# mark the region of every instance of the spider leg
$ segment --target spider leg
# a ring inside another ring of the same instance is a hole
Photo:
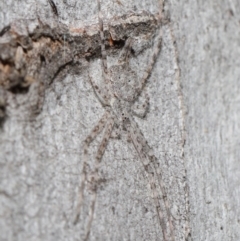
[[[147,81],[150,76],[155,63],[161,49],[162,35],[162,30],[161,28],[156,38],[157,39],[156,42],[157,42],[154,47],[153,52],[153,53],[147,67],[144,71],[142,79],[140,81],[139,85],[136,90],[137,91],[136,98],[137,98],[143,89]]]
[[[51,7],[54,14],[58,17],[59,16],[57,8],[54,2],[52,1],[54,0],[48,0],[49,3]]]
[[[147,112],[149,108],[149,96],[146,92],[145,94],[145,99],[143,103],[135,105],[131,107],[132,111],[133,114],[138,117],[143,118],[145,117]]]
[[[97,0],[98,12],[98,18],[100,34],[101,46],[101,54],[102,56],[101,61],[101,65],[102,65],[104,81],[105,81],[106,85],[107,92],[110,93],[111,80],[108,73],[107,60],[107,55],[104,41],[105,41],[104,37],[103,24],[101,8],[100,0]]]
[[[154,180],[156,175],[162,194],[165,207],[168,219],[168,222],[170,231],[171,241],[175,240],[173,223],[172,220],[172,216],[170,211],[169,204],[167,198],[166,192],[162,178],[161,172],[159,167],[158,166],[157,159],[152,153],[152,151],[136,123],[132,117],[131,121],[131,125],[129,127],[130,137],[132,141],[134,146],[138,153],[146,171],[150,176],[151,188],[153,192],[154,197],[154,201],[156,205],[157,211],[158,211],[160,224],[162,228],[164,239],[166,241],[168,240],[167,235],[166,226],[164,222],[163,215],[162,211],[161,211],[158,199],[158,196],[155,183]]]
[[[79,190],[79,195],[76,213],[78,213],[77,214],[74,220],[73,224],[76,225],[79,219],[81,209],[83,198],[83,194],[85,186],[86,176],[86,164],[88,161],[88,149],[90,145],[90,144],[99,134],[103,129],[107,121],[109,114],[107,111],[102,117],[96,126],[93,128],[91,132],[85,140],[84,142],[83,151],[84,151],[83,156],[83,163],[82,178]]]
[[[129,56],[131,52],[131,48],[133,43],[133,38],[129,37],[126,41],[124,47],[120,53],[119,57],[118,64],[122,64],[123,63],[128,62]]]
[[[103,88],[100,89],[98,85],[95,84],[90,76],[89,74],[89,76],[90,82],[96,95],[103,107],[108,106],[106,105],[110,105],[110,95],[109,95],[110,93],[108,92]]]
[[[92,183],[93,181],[93,187],[94,193],[92,201],[90,208],[90,217],[87,226],[87,230],[86,235],[84,240],[87,240],[89,236],[92,223],[93,219],[94,212],[97,195],[97,182],[99,178],[98,176],[98,172],[102,157],[105,151],[113,129],[114,123],[114,119],[112,118],[111,117],[107,124],[104,134],[103,138],[98,149],[96,156],[95,168],[93,174],[93,178]]]

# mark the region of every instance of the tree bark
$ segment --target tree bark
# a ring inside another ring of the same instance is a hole
[[[129,64],[138,78],[142,76],[151,55],[155,40],[155,34],[160,28],[155,18],[164,6],[164,14],[169,16],[170,21],[162,25],[162,48],[147,83],[138,100],[143,101],[146,92],[150,98],[150,106],[145,118],[134,118],[158,160],[161,170],[174,225],[175,240],[229,240],[236,241],[240,239],[239,225],[240,171],[239,159],[240,113],[239,96],[240,86],[239,51],[239,5],[237,0],[221,4],[216,0],[212,0],[205,3],[182,1],[167,1],[163,4],[159,1],[116,0],[112,1],[102,1],[101,5],[109,67],[117,60],[126,40],[130,35],[135,40]],[[104,91],[106,87],[102,77],[100,40],[98,22],[97,1],[55,1],[57,13],[48,1],[24,2],[16,1],[9,6],[6,0],[0,2],[0,29],[5,28],[0,39],[0,202],[0,240],[84,240],[91,210],[90,206],[94,194],[88,179],[84,193],[84,199],[78,223],[74,225],[79,197],[79,189],[82,177],[83,153],[83,143],[105,111],[90,83],[90,78]],[[110,138],[100,165],[96,204],[90,232],[89,240],[163,240],[162,229],[159,224],[148,178],[136,150],[123,129],[120,139]],[[89,179],[94,166],[97,149],[103,137],[102,133],[90,144],[87,174]],[[160,198],[166,224],[167,218],[163,200]]]

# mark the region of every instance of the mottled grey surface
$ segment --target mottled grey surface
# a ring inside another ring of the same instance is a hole
[[[240,195],[239,138],[240,134],[239,121],[239,51],[239,23],[238,14],[240,7],[237,1],[230,1],[224,5],[212,0],[204,4],[182,1],[170,1],[166,3],[171,16],[172,35],[169,25],[163,29],[163,47],[145,91],[150,94],[150,110],[145,118],[136,120],[162,166],[164,179],[175,224],[176,240],[184,240],[184,216],[190,217],[192,240],[230,240],[239,241],[239,201]],[[24,103],[35,98],[29,90],[29,95],[9,93],[7,111],[8,116],[1,130],[0,143],[0,240],[81,240],[86,230],[91,194],[87,190],[79,223],[74,227],[73,222],[75,215],[82,165],[82,143],[104,112],[89,83],[89,75],[100,82],[100,63],[98,58],[87,63],[79,69],[80,74],[59,75],[45,91],[45,98],[42,110],[33,123],[25,118]],[[99,188],[93,224],[91,229],[90,240],[162,240],[162,233],[157,218],[148,180],[134,147],[123,137],[121,140],[111,139],[103,158],[100,170],[100,176],[103,180]],[[41,20],[47,23],[58,20],[53,17],[48,1],[37,1],[0,1],[0,28],[19,18],[35,18],[37,11]],[[59,10],[59,19],[72,28],[96,23],[97,19],[96,1],[63,1],[55,3]],[[131,1],[104,1],[103,6],[104,19],[124,14],[129,11],[137,12],[144,10],[156,13],[159,7],[158,1]],[[140,76],[147,62],[152,48],[148,48],[131,63]],[[184,188],[185,167],[187,171],[187,180],[190,190],[190,215],[186,209],[186,197],[187,193]],[[93,168],[94,154],[101,138],[101,134],[89,150],[91,155],[89,166]],[[185,121],[186,139],[184,150],[184,161],[181,157],[182,151],[182,125]],[[184,121],[181,113],[178,83],[182,86],[184,110]],[[178,78],[178,65],[175,51],[177,51],[181,74]],[[109,57],[109,62],[117,59],[114,55]],[[174,36],[176,40],[176,50],[173,44]]]
[[[206,240],[210,241],[221,240],[240,240],[240,207],[239,203],[240,197],[240,98],[240,57],[239,24],[240,18],[239,14],[240,8],[239,0],[227,1],[211,1],[180,1],[172,1],[169,8],[171,16],[179,54],[179,61],[181,72],[181,83],[184,97],[185,109],[186,137],[185,154],[190,188],[191,222],[193,240]]]

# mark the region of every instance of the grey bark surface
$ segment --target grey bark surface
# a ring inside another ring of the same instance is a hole
[[[32,51],[21,37],[13,40],[9,48],[1,48],[1,61],[0,117],[1,121],[0,140],[0,240],[83,240],[86,229],[92,192],[87,189],[79,222],[73,225],[77,204],[82,165],[82,143],[105,111],[95,94],[89,81],[89,75],[102,86],[99,45],[95,44],[98,30],[96,1],[56,1],[59,13],[59,19],[52,12],[48,1],[0,1],[0,29],[12,23],[11,32],[17,35],[25,31],[32,31],[39,23],[36,16],[44,23],[50,26],[33,35],[30,45],[37,51]],[[240,210],[239,206],[240,194],[240,94],[240,66],[239,16],[240,6],[237,0],[221,2],[212,0],[205,2],[182,1],[166,1],[165,5],[170,15],[171,23],[163,27],[162,49],[145,89],[150,95],[150,108],[145,118],[136,120],[145,137],[159,160],[175,225],[176,240],[185,240],[187,224],[190,226],[191,240],[213,241],[218,240],[240,240]],[[98,187],[96,207],[89,240],[162,240],[162,234],[145,171],[134,148],[123,136],[120,140],[111,138],[104,154],[100,171],[101,182]],[[102,1],[103,23],[110,23],[115,16],[117,25],[123,17],[131,12],[139,13],[143,10],[154,14],[158,13],[160,6],[158,0]],[[131,64],[137,74],[141,75],[151,53],[151,45],[139,35],[139,46],[145,51],[137,53]],[[101,139],[100,135],[90,148],[89,171],[94,167],[94,155]],[[108,48],[109,64],[117,59],[120,48]],[[8,32],[0,40],[0,44],[9,43]],[[13,72],[13,65],[2,58],[18,60]],[[12,81],[4,82],[6,76]],[[27,52],[29,58],[23,58]],[[138,52],[138,45],[134,50]]]
[[[175,23],[174,31],[177,42],[179,57],[179,63],[181,71],[181,82],[184,99],[185,110],[186,143],[184,148],[190,189],[191,217],[191,222],[193,240],[239,240],[239,184],[240,180],[239,155],[239,117],[240,111],[239,107],[240,73],[238,56],[240,51],[239,32],[239,18],[238,13],[240,6],[238,1],[210,1],[206,2],[200,1],[193,3],[188,1],[180,3],[172,3],[170,9],[172,22]]]

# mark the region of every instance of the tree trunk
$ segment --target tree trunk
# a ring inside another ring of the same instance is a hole
[[[143,118],[133,117],[156,157],[161,171],[154,179],[163,216],[164,225],[159,222],[149,177],[141,161],[141,155],[151,155],[143,148],[142,153],[137,152],[131,140],[129,131],[120,130],[120,138],[109,138],[99,169],[99,179],[95,188],[91,180],[95,166],[97,150],[104,136],[104,131],[92,141],[88,149],[89,156],[83,173],[84,141],[109,107],[102,105],[90,81],[96,83],[102,94],[107,88],[101,65],[102,56],[99,31],[97,1],[56,1],[24,2],[16,1],[9,5],[7,0],[0,2],[0,26],[2,30],[0,38],[0,186],[0,240],[84,240],[89,230],[89,240],[159,240],[170,241],[169,217],[158,179],[161,175],[166,190],[169,209],[174,226],[174,240],[235,241],[240,240],[239,224],[240,170],[239,160],[240,112],[239,94],[240,90],[240,67],[239,16],[240,6],[236,0],[225,3],[213,0],[204,3],[172,0],[163,3],[157,0],[130,0],[101,1],[101,11],[103,16],[105,43],[108,59],[108,69],[117,63],[118,57],[128,38],[133,38],[129,64],[134,78],[141,79],[153,53],[156,44],[158,32],[162,29],[162,40],[161,49],[150,75],[136,102],[141,103],[149,96],[150,104],[148,111]],[[86,176],[83,201],[77,222],[80,189],[85,174]],[[130,90],[136,88],[136,83],[132,83]],[[163,238],[165,228],[168,238]],[[126,108],[132,103],[126,100]],[[118,80],[111,79],[116,86]],[[97,202],[93,206],[95,194]]]

